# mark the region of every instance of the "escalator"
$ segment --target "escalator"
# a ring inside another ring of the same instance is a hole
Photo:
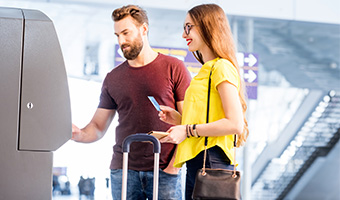
[[[317,164],[321,157],[327,160],[331,151],[334,150],[336,155],[332,157],[332,161],[339,162],[340,157],[338,148],[340,135],[340,94],[334,91],[324,92],[317,90],[309,92],[294,116],[280,135],[276,142],[268,145],[259,156],[253,165],[251,195],[252,199],[266,200],[283,199],[326,199],[325,194],[327,191],[328,199],[339,199],[340,193],[340,176],[339,171],[332,165],[328,165],[329,161],[322,164]],[[327,173],[316,181],[312,179],[317,171],[327,172],[329,166],[335,172],[329,171],[330,177],[327,177]],[[308,180],[303,185],[301,180]],[[335,180],[329,184],[331,179]],[[309,184],[314,182],[316,184]],[[311,172],[313,167],[313,173]]]

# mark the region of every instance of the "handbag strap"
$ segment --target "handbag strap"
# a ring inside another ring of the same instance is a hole
[[[207,104],[207,108],[206,123],[209,123],[209,114],[210,102],[211,84],[211,80],[212,70],[214,66],[213,65],[210,71],[208,85],[208,89]],[[205,141],[204,146],[205,144],[204,155],[203,166],[202,171],[202,175],[205,176],[206,174],[205,170],[206,162],[207,147],[208,143],[208,137],[205,137]],[[236,141],[237,137],[235,133],[234,138],[234,159],[236,162]],[[235,178],[237,177],[236,172],[236,166],[235,161],[233,169],[233,173],[232,177]]]

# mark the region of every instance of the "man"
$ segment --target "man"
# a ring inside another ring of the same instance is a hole
[[[137,133],[146,133],[153,130],[158,131],[168,131],[169,125],[159,120],[158,113],[146,96],[154,96],[157,101],[162,105],[168,105],[182,112],[182,108],[185,91],[190,82],[190,76],[182,61],[175,58],[154,52],[150,46],[148,40],[148,19],[145,11],[138,6],[128,5],[113,11],[112,16],[114,23],[115,36],[117,36],[119,45],[127,60],[108,73],[103,83],[101,96],[99,105],[92,119],[88,125],[81,129],[73,125],[73,140],[80,142],[93,142],[102,138],[109,126],[117,110],[119,118],[116,130],[116,143],[113,148],[114,151],[110,167],[113,199],[121,199],[122,167],[122,142],[129,135]],[[127,198],[132,200],[141,199],[152,199],[153,183],[153,144],[136,142],[131,144],[129,156],[128,184],[127,189]],[[161,145],[159,184],[159,199],[181,199],[181,183],[179,169],[173,167],[174,156],[176,147],[170,143]]]

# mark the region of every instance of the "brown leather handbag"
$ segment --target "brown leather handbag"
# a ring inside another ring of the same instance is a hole
[[[217,199],[222,200],[222,199],[227,200],[241,200],[240,185],[241,175],[239,171],[236,171],[235,166],[233,170],[221,169],[215,169],[205,168],[207,145],[205,145],[203,167],[202,169],[198,170],[193,191],[192,198],[196,200],[202,199],[217,200]],[[207,137],[206,140],[207,142]]]
[[[241,175],[239,171],[237,171],[234,163],[234,170],[220,169],[215,169],[205,168],[207,148],[208,141],[208,137],[205,137],[205,148],[204,152],[203,169],[198,170],[193,191],[192,198],[196,200],[202,199],[217,200],[241,200],[240,185]],[[207,115],[206,122],[209,123],[209,111],[210,95],[211,79],[212,69],[209,76],[208,92],[207,111]],[[234,145],[234,157],[236,160],[236,136],[235,134]]]

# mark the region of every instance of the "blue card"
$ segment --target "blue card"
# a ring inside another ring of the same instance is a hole
[[[153,105],[156,109],[157,111],[161,111],[160,107],[158,103],[153,96],[148,96],[149,99]]]

